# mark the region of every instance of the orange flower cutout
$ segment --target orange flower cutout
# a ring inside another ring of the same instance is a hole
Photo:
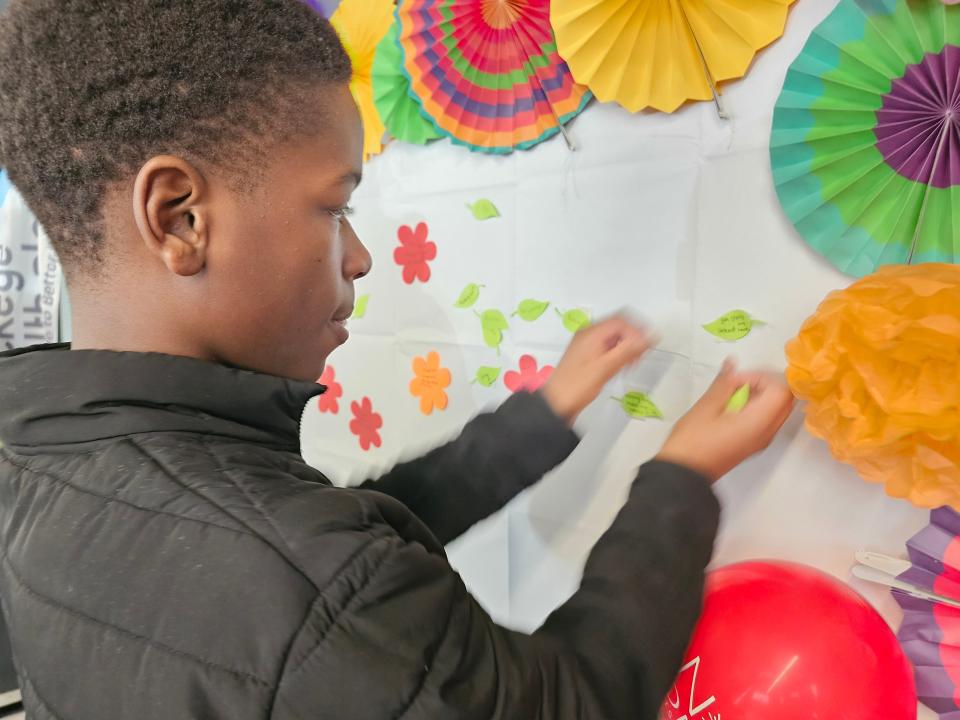
[[[415,357],[412,365],[415,377],[410,383],[409,390],[412,396],[420,398],[420,411],[425,415],[430,415],[434,409],[443,410],[447,407],[448,397],[445,389],[451,384],[451,372],[447,369],[440,366],[441,360],[438,352],[432,351],[425,357]]]
[[[836,458],[853,466],[865,480],[885,484],[888,494],[930,508],[948,504],[960,511],[960,265],[923,264],[915,266],[888,266],[842,290],[828,296],[787,347],[787,378],[796,396],[807,401],[806,424],[811,433],[826,440]]]

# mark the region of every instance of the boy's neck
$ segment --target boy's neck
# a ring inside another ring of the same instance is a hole
[[[72,350],[106,350],[132,352],[150,352],[212,360],[208,352],[186,337],[181,327],[172,328],[164,308],[157,307],[155,302],[142,307],[134,304],[131,293],[124,297],[102,292],[91,292],[80,290],[71,294]],[[143,296],[142,289],[136,296]]]

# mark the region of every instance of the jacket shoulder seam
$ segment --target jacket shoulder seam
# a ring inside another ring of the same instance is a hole
[[[119,497],[107,495],[78,485],[54,473],[41,469],[35,468],[14,460],[6,449],[0,449],[3,459],[15,467],[39,477],[47,478],[57,484],[71,489],[77,492],[104,500],[108,504],[112,503],[125,506],[146,513],[164,516],[221,530],[246,536],[256,534],[249,530],[243,530],[216,523],[171,512],[161,509],[146,507]]]

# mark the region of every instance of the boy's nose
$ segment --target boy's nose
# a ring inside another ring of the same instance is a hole
[[[372,257],[348,221],[345,230],[347,236],[346,241],[346,250],[344,258],[344,276],[350,280],[357,280],[368,274],[372,268]]]

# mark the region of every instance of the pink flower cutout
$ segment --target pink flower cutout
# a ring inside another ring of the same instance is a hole
[[[530,355],[523,355],[519,360],[519,371],[508,371],[504,376],[504,383],[508,389],[515,393],[521,391],[533,392],[537,390],[544,384],[554,371],[554,367],[549,365],[539,368],[536,359]]]
[[[406,284],[412,284],[416,278],[424,283],[430,279],[431,271],[428,263],[436,258],[437,248],[435,243],[428,241],[428,225],[421,221],[414,230],[405,224],[398,229],[398,238],[401,245],[394,250],[394,261],[403,268],[403,279]]]
[[[354,417],[349,424],[350,432],[357,436],[362,450],[367,451],[373,446],[379,448],[382,442],[379,431],[383,424],[381,415],[373,411],[372,402],[368,397],[364,397],[360,403],[352,402],[351,407]]]
[[[342,396],[343,392],[342,385],[335,381],[335,371],[333,366],[327,365],[318,383],[327,387],[326,391],[318,397],[318,407],[321,412],[326,413],[337,414],[339,410],[338,399]]]

